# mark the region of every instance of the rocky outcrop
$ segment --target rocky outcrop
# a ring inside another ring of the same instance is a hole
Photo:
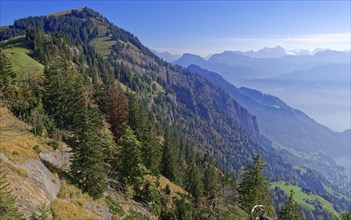
[[[92,212],[98,216],[102,219],[108,220],[112,219],[112,214],[110,212],[109,208],[106,207],[99,204],[95,202],[89,202],[85,204],[85,210],[90,210],[88,211]]]
[[[72,157],[71,148],[69,148],[66,144],[62,143],[60,148],[56,149],[55,151],[43,152],[40,153],[39,156],[42,161],[46,161],[55,166],[55,167],[67,172],[70,170],[71,160]]]
[[[61,184],[59,178],[55,177],[54,176],[41,161],[31,159],[22,164],[18,166],[28,171],[28,177],[35,185],[35,186],[44,192],[48,200],[51,201],[56,198],[57,193],[59,192]]]
[[[7,172],[7,178],[10,183],[13,193],[16,197],[18,206],[22,213],[27,217],[37,210],[37,207],[42,204],[46,204],[49,205],[52,200],[56,198],[58,192],[59,192],[61,184],[60,180],[53,175],[45,166],[42,162],[38,160],[30,159],[21,164],[10,161],[3,153],[0,153],[0,157],[4,162]]]

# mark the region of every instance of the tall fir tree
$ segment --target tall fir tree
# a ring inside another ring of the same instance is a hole
[[[155,130],[154,132],[152,129],[149,130],[145,132],[146,136],[142,143],[142,146],[141,151],[142,149],[143,164],[153,173],[151,174],[158,175],[160,172],[160,165],[162,153],[161,144],[157,142]]]
[[[156,188],[153,183],[147,182],[146,182],[143,187],[142,193],[143,199],[146,202],[150,205],[151,214],[152,213],[157,216],[159,216],[161,213],[161,200],[159,191]]]
[[[196,161],[195,153],[193,152],[191,156],[190,160],[186,174],[186,179],[185,183],[186,189],[194,198],[196,203],[198,203],[203,194],[202,175],[201,175],[199,167]]]
[[[128,119],[128,123],[131,129],[134,131],[140,130],[140,123],[139,125],[140,119],[140,110],[139,106],[137,102],[137,98],[135,94],[131,93],[130,96],[128,104],[128,113],[129,111]]]
[[[128,127],[127,127],[124,134],[121,138],[120,142],[119,142],[121,146],[120,159],[120,167],[119,172],[121,176],[123,179],[124,183],[131,184],[136,184],[143,174],[140,165],[141,165],[141,161],[140,142],[139,142],[134,134],[133,130],[132,130]]]
[[[142,126],[142,135],[141,139],[142,143],[141,149],[143,161],[143,164],[153,173],[151,174],[158,175],[160,172],[160,166],[162,154],[162,147],[160,143],[159,143],[157,139],[156,122],[154,118],[150,115],[148,117],[144,117],[143,119]]]
[[[81,75],[73,70],[68,61],[62,58],[63,57],[59,57],[53,62],[52,62],[45,67],[44,72],[45,78],[46,76],[44,87],[45,91],[43,99],[44,107],[46,112],[50,118],[54,119],[56,126],[61,129],[65,129],[70,130],[72,129],[71,125],[78,122],[75,121],[80,119],[75,116],[75,109],[79,108],[80,101],[81,96],[79,88],[83,87],[83,80]]]
[[[176,208],[175,212],[177,219],[182,220],[189,220],[196,219],[195,216],[195,210],[192,203],[189,202],[183,198],[181,199],[176,201]]]
[[[22,216],[18,209],[16,205],[16,200],[14,196],[12,195],[12,191],[6,176],[6,172],[4,168],[3,167],[2,161],[0,159],[0,219],[5,220],[17,220],[22,219]]]
[[[244,172],[242,176],[242,181],[238,189],[241,206],[246,212],[250,213],[251,209],[256,205],[264,205],[269,215],[275,214],[273,209],[272,203],[270,199],[270,193],[271,195],[269,184],[266,179],[262,172],[265,166],[264,162],[263,162],[258,154],[253,159],[253,163],[244,168]]]
[[[165,133],[163,148],[163,151],[161,163],[161,173],[170,180],[174,182],[177,182],[178,173],[177,168],[177,157],[176,142],[174,137],[172,133],[168,130]]]
[[[291,190],[290,195],[287,202],[284,205],[280,211],[278,215],[279,216],[279,220],[302,220],[302,216],[300,212],[298,211],[296,202],[294,201],[293,197],[294,193],[293,190]]]
[[[80,119],[79,123],[73,125],[73,129],[75,134],[76,145],[73,148],[73,157],[71,169],[71,172],[73,176],[77,181],[83,190],[87,192],[95,198],[99,198],[107,188],[107,175],[108,165],[106,162],[105,154],[107,146],[105,146],[105,142],[101,139],[102,135],[101,133],[102,125],[101,117],[100,113],[96,107],[93,107],[89,96],[83,97],[80,103],[80,108],[76,110],[78,119]]]
[[[209,201],[213,201],[215,198],[218,192],[219,186],[219,180],[216,173],[216,167],[213,165],[209,163],[207,163],[207,167],[205,169],[203,178],[204,188],[204,192],[206,197]]]
[[[1,49],[0,52],[0,97],[1,99],[1,95],[5,93],[5,91],[9,85],[10,85],[14,82],[16,75],[12,69],[12,66],[9,60],[5,54]]]
[[[93,100],[93,95],[94,91],[88,80],[85,80],[83,75],[73,70],[68,61],[59,56],[56,61],[49,64],[45,69],[46,82],[44,86],[46,92],[44,96],[44,103],[45,109],[49,116],[53,118],[58,128],[70,130],[73,133],[75,142],[71,145],[73,153],[71,172],[74,178],[83,190],[96,198],[101,196],[107,187],[107,171],[108,165],[105,158],[105,145],[101,137],[102,121],[101,114]]]
[[[134,131],[137,138],[141,143],[141,150],[143,163],[154,175],[158,175],[160,172],[160,164],[162,152],[162,148],[160,143],[158,142],[157,138],[156,121],[154,117],[146,111],[147,107],[146,102],[142,107],[137,101],[137,97],[131,93],[129,101],[129,115],[128,122],[130,126]]]

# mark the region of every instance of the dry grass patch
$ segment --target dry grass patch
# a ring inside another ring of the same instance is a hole
[[[53,213],[54,216],[59,219],[65,220],[69,220],[73,219],[78,220],[92,220],[99,219],[99,217],[91,213],[89,213],[82,208],[84,207],[81,207],[61,199],[56,199],[51,202],[51,209]]]
[[[165,189],[168,184],[171,191],[171,196],[179,199],[182,197],[179,195],[187,195],[188,193],[181,187],[175,184],[165,177],[164,176],[160,176],[159,183],[159,190],[165,190]],[[154,183],[155,185],[157,181],[157,179],[155,176],[147,175],[145,177],[146,180]]]
[[[0,162],[13,171],[21,176],[26,177],[28,177],[28,173],[27,170],[23,169],[24,168],[17,167],[11,163],[6,161],[0,161]]]
[[[68,200],[77,205],[82,206],[87,202],[93,202],[93,198],[91,198],[88,194],[84,193],[74,185],[68,183],[67,180],[63,179],[62,179],[61,183],[61,187],[59,192],[57,196],[59,198]]]
[[[66,179],[61,179],[61,187],[59,192],[57,195],[57,199],[53,201],[51,206],[55,215],[63,220],[68,219],[100,219],[95,213],[95,208],[101,206],[108,207],[104,197],[94,201],[92,197],[91,197],[86,193],[84,193],[74,185],[69,183]],[[91,209],[91,202],[93,207],[91,211]]]
[[[177,185],[171,182],[170,180],[163,176],[161,176],[160,179],[160,187],[163,189],[165,189],[168,184],[171,190],[171,195],[173,196],[174,193],[177,197],[181,194],[188,194],[184,189]]]
[[[30,126],[23,122],[18,119],[8,111],[8,109],[4,107],[0,107],[0,118],[1,116],[0,125],[0,152],[4,153],[11,161],[19,162],[23,162],[28,159],[40,159],[34,149],[36,145],[39,150],[44,151],[48,149],[47,145],[42,143],[43,141],[33,135],[30,131]]]

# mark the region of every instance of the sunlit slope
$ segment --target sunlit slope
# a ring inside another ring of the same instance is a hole
[[[4,41],[0,43],[0,48],[5,54],[9,59],[12,65],[13,69],[13,71],[17,74],[18,78],[25,77],[29,74],[40,74],[43,72],[44,66],[30,56],[31,51],[27,42],[26,41],[24,36],[20,36],[9,40]]]

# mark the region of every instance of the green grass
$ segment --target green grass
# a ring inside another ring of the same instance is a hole
[[[277,186],[282,190],[283,190],[286,195],[289,195],[291,190],[293,190],[295,194],[294,195],[294,199],[300,207],[304,208],[310,211],[314,211],[314,206],[305,202],[304,200],[307,199],[314,201],[318,201],[323,205],[323,209],[325,209],[331,213],[336,216],[340,216],[339,215],[335,210],[333,207],[333,205],[320,196],[318,195],[312,194],[308,194],[304,193],[300,187],[291,185],[284,182],[275,182],[271,184],[271,187],[274,188]]]
[[[351,198],[345,196],[341,194],[336,192],[336,191],[329,187],[325,185],[323,185],[324,189],[330,194],[335,196],[340,199],[344,198],[345,199],[351,202]]]
[[[153,84],[157,87],[156,88],[157,93],[165,93],[165,91],[163,87],[156,81],[153,81],[152,84]]]
[[[44,69],[44,66],[29,56],[30,50],[29,46],[26,41],[24,36],[22,36],[6,41],[4,41],[0,43],[0,47],[5,54],[9,59],[12,65],[13,69],[13,70],[17,75],[19,77],[23,76],[27,76],[27,74],[42,74]]]
[[[115,80],[114,83],[115,85],[119,85],[124,92],[127,92],[128,88],[130,90],[128,92],[132,93],[136,93],[130,89],[124,84],[117,80]]]
[[[90,19],[94,25],[94,27],[97,27],[98,29],[99,34],[100,38],[101,36],[105,36],[108,30],[109,29],[107,25],[102,22],[99,21],[95,19]]]
[[[106,59],[110,54],[111,52],[112,46],[116,44],[118,42],[112,40],[111,36],[103,36],[105,37],[100,37],[96,38],[91,41],[91,45],[95,48],[96,52],[102,56],[102,57]]]
[[[121,87],[124,92],[127,92],[128,88],[125,84],[119,82],[120,87]],[[133,91],[131,90],[128,91],[133,93]]]
[[[119,40],[119,42],[125,46],[128,46],[132,49],[139,52],[141,51],[133,44],[129,42],[124,42],[126,41]]]

